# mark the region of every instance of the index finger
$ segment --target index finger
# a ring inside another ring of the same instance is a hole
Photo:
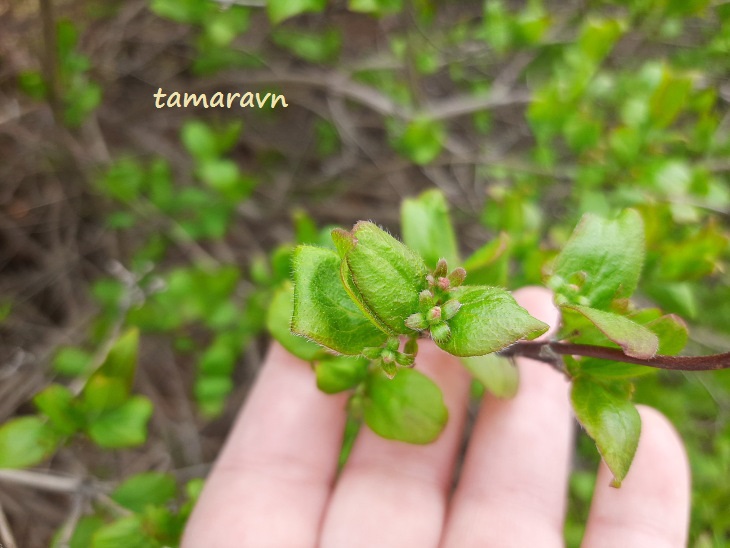
[[[345,419],[346,395],[329,396],[319,391],[310,364],[291,356],[276,343],[271,347],[258,378],[206,483],[202,494],[188,522],[182,546],[192,548],[207,546],[219,548],[244,546],[309,547],[316,545],[323,513],[335,478]]]

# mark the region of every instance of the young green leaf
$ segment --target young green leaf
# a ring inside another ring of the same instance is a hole
[[[584,215],[571,237],[555,261],[552,275],[547,284],[558,294],[558,300],[605,310],[609,307],[613,300],[630,297],[636,288],[640,276],[644,254],[644,228],[640,215],[635,210],[627,209],[614,220],[606,220],[590,214]]]
[[[505,232],[501,232],[498,237],[492,240],[473,252],[471,256],[467,258],[463,265],[468,274],[468,283],[475,285],[483,285],[506,286],[509,272],[509,248],[510,236]]]
[[[641,421],[637,410],[629,400],[627,391],[615,390],[590,378],[579,376],[573,380],[571,395],[572,405],[578,420],[591,438],[595,440],[598,450],[614,476],[612,486],[619,487],[627,473],[637,448],[641,427]]]
[[[320,361],[315,366],[316,381],[319,389],[324,392],[330,394],[336,393],[353,388],[359,384],[367,375],[369,360],[362,358],[343,356],[331,356]]]
[[[326,7],[326,0],[267,0],[267,12],[272,23],[277,24],[291,17],[307,12],[320,12]]]
[[[487,391],[499,398],[511,398],[516,394],[519,386],[519,370],[507,359],[494,354],[488,354],[482,356],[464,357],[460,359],[462,363],[476,380],[482,383],[482,384]]]
[[[315,343],[300,336],[293,334],[291,330],[292,319],[294,308],[294,287],[292,283],[287,281],[276,290],[270,304],[267,316],[267,327],[272,336],[288,351],[295,356],[307,361],[313,361],[324,354],[322,347]]]
[[[644,359],[652,358],[656,353],[659,347],[659,338],[648,329],[624,316],[588,307],[575,305],[564,305],[560,308],[576,311],[587,319],[612,341],[619,345],[628,356]]]
[[[131,515],[117,520],[100,528],[94,533],[91,548],[117,548],[121,547],[146,548],[160,548],[161,544],[149,536],[141,515]]]
[[[440,190],[428,190],[417,197],[403,200],[401,208],[401,223],[404,243],[422,256],[428,268],[434,269],[439,259],[444,258],[452,268],[458,266],[460,262],[458,247],[454,230],[449,214],[448,205],[444,195]]]
[[[105,448],[117,448],[138,446],[144,443],[147,437],[147,424],[153,412],[153,405],[147,398],[140,396],[134,396],[118,407],[104,412],[91,420],[87,428],[88,435],[98,445]]]
[[[437,341],[438,345],[449,353],[463,357],[484,355],[500,350],[523,338],[532,339],[547,331],[549,326],[533,317],[523,308],[519,306],[510,293],[503,289],[485,286],[462,286],[451,291],[449,296],[460,302],[462,306],[453,318],[447,322],[451,330],[451,336],[445,341]]]
[[[34,403],[41,413],[47,416],[50,422],[59,433],[65,436],[69,436],[73,434],[83,426],[84,420],[83,414],[74,400],[74,397],[70,390],[64,386],[56,384],[51,384],[42,391],[35,395],[33,399]]]
[[[416,444],[425,444],[434,441],[440,434],[448,420],[448,411],[443,401],[442,393],[436,384],[423,374],[413,369],[401,369],[393,379],[389,379],[380,368],[375,368],[368,376],[365,395],[363,401],[363,409],[365,422],[373,431],[382,437]]]
[[[446,139],[446,132],[443,125],[440,122],[424,118],[415,119],[407,125],[403,133],[393,143],[394,148],[413,162],[419,165],[425,165],[436,159],[441,152],[444,143]]]
[[[98,373],[107,377],[117,379],[124,383],[128,390],[131,387],[137,364],[138,349],[139,343],[139,330],[136,328],[130,328],[121,335],[115,342],[111,348],[99,370]]]
[[[55,451],[59,441],[58,435],[50,425],[37,416],[24,416],[7,421],[0,428],[0,468],[21,468],[38,464]]]
[[[379,347],[388,337],[367,319],[345,290],[340,278],[340,259],[336,253],[330,250],[303,245],[296,248],[293,258],[294,268],[294,310],[292,322],[292,331],[308,338],[336,352],[347,355],[359,355],[364,347]]]
[[[122,506],[134,512],[143,512],[147,505],[163,505],[175,497],[177,489],[175,479],[172,475],[158,472],[144,472],[133,476],[127,479],[112,492],[110,496],[113,500]]]
[[[380,321],[395,333],[407,334],[411,331],[405,325],[405,319],[419,310],[419,294],[426,286],[427,269],[421,257],[373,223],[361,221],[355,225],[349,236],[351,247],[345,253],[345,259],[352,276],[352,282],[357,289],[364,303]]]

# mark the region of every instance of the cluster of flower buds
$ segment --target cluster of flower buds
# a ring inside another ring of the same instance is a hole
[[[397,366],[410,367],[414,366],[417,349],[417,342],[415,338],[409,338],[406,343],[403,351],[399,351],[400,341],[398,337],[391,337],[387,341],[384,347],[371,347],[363,349],[363,355],[372,360],[379,360],[382,367],[385,373],[389,378],[393,378],[397,371]]]
[[[420,311],[409,316],[405,322],[406,326],[412,330],[419,331],[429,330],[433,339],[437,342],[447,342],[451,335],[451,330],[447,321],[455,316],[462,304],[448,295],[450,290],[461,285],[465,281],[466,271],[461,267],[454,269],[449,275],[447,261],[440,259],[433,273],[426,276],[429,288],[422,291],[419,295],[419,305]]]

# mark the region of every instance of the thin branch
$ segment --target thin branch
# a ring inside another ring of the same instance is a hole
[[[0,469],[0,481],[4,481],[47,491],[67,493],[74,493],[79,491],[84,483],[83,479],[79,478],[48,473],[35,472],[24,470],[20,470]]]
[[[0,541],[0,545],[4,548],[17,548],[17,544],[2,506],[0,506]]]
[[[503,350],[499,354],[506,357],[523,356],[554,365],[561,355],[570,355],[590,357],[627,363],[668,370],[695,371],[706,371],[730,369],[730,353],[699,356],[673,356],[657,355],[651,358],[643,359],[629,356],[620,349],[589,345],[558,342],[553,341],[539,342],[521,341]]]

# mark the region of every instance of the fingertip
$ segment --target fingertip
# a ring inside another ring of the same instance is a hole
[[[690,505],[690,474],[689,461],[681,438],[669,420],[657,410],[643,405],[637,405],[642,421],[641,435],[635,457],[630,469],[620,488],[616,489],[609,487],[612,475],[604,463],[601,464],[585,536],[584,544],[592,548],[605,546],[626,545],[641,545],[650,541],[655,546],[676,546],[685,545],[688,532]]]

